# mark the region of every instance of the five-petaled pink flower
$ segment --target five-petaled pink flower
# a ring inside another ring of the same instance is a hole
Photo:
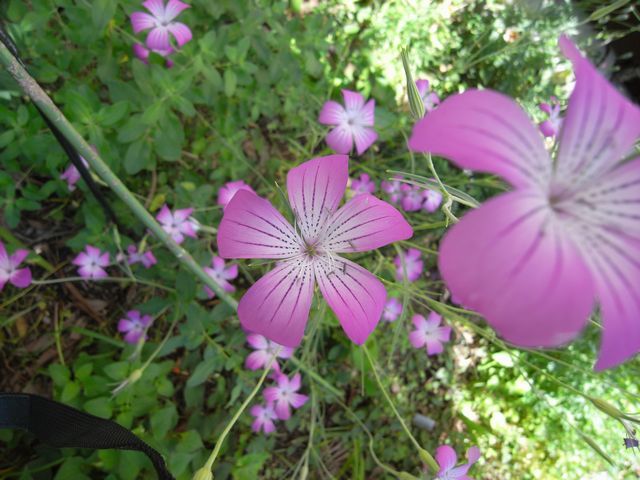
[[[185,236],[196,238],[197,225],[194,220],[190,217],[194,208],[178,209],[173,212],[173,214],[165,203],[156,217],[156,218],[161,225],[164,231],[171,236],[176,243],[181,244],[184,240]]]
[[[78,272],[80,276],[86,279],[98,279],[107,277],[108,275],[104,268],[110,264],[110,257],[108,252],[102,253],[100,249],[90,245],[86,245],[85,250],[77,255],[72,262],[75,265],[79,267]]]
[[[403,306],[401,302],[397,298],[393,297],[389,297],[385,305],[383,312],[383,319],[388,322],[393,322],[401,315]]]
[[[550,103],[543,103],[539,105],[539,108],[548,115],[548,118],[539,124],[539,128],[545,137],[554,137],[559,131],[563,120],[560,115],[561,111],[561,107],[556,97],[551,97]]]
[[[429,81],[425,79],[420,79],[415,82],[419,93],[423,102],[425,109],[425,114],[430,112],[438,106],[440,102],[439,96],[434,92],[430,91],[429,87],[430,87]]]
[[[348,156],[333,155],[308,161],[289,171],[287,179],[288,196],[295,219],[295,228],[267,201],[248,191],[238,191],[226,208],[217,235],[219,255],[225,258],[262,258],[279,260],[274,269],[255,283],[240,300],[238,314],[242,325],[248,331],[259,333],[282,345],[294,347],[300,344],[308,318],[316,281],[328,304],[335,313],[348,337],[357,344],[362,344],[380,320],[386,297],[385,287],[375,276],[355,263],[337,254],[368,251],[411,236],[413,231],[401,214],[389,204],[367,194],[358,195],[338,209],[348,182]]]
[[[219,189],[217,203],[223,207],[226,207],[236,193],[241,190],[246,190],[255,193],[253,189],[242,180],[235,181],[229,182],[224,185]]]
[[[449,289],[465,306],[478,312],[508,341],[525,347],[551,347],[563,344],[576,337],[586,324],[595,302],[599,302],[603,326],[601,347],[596,369],[608,368],[624,361],[640,349],[640,220],[638,210],[640,199],[640,157],[633,158],[633,147],[640,133],[640,109],[616,91],[564,35],[560,40],[560,47],[573,64],[576,82],[560,134],[555,160],[551,161],[541,136],[524,111],[512,99],[492,91],[469,91],[449,98],[415,126],[410,142],[411,149],[451,158],[460,167],[499,175],[513,187],[513,191],[499,195],[467,214],[447,232],[440,246],[439,269]]]
[[[374,143],[378,136],[372,127],[374,126],[375,100],[372,99],[365,103],[364,97],[359,93],[344,89],[342,89],[345,107],[334,101],[327,101],[322,108],[319,117],[319,122],[324,125],[335,126],[326,137],[327,144],[338,154],[347,154],[351,151],[355,142],[357,152],[360,156]]]
[[[235,279],[238,275],[238,265],[234,264],[230,266],[226,266],[226,263],[224,259],[218,256],[214,256],[212,260],[212,267],[204,267],[205,272],[226,292],[230,293],[235,291],[235,287],[228,281]],[[205,290],[209,298],[215,297],[215,292],[205,285]]]
[[[126,317],[119,320],[118,327],[118,331],[124,334],[124,340],[128,343],[133,344],[137,344],[141,338],[145,335],[148,328],[152,322],[152,317],[148,315],[141,315],[141,312],[137,310],[132,310],[127,312]]]
[[[157,260],[152,252],[153,251],[148,250],[142,253],[138,252],[137,246],[132,244],[127,247],[127,251],[128,255],[127,260],[127,264],[132,265],[138,263],[142,263],[143,266],[148,269],[149,268],[157,263]]]
[[[147,37],[146,42],[149,49],[160,52],[169,52],[173,49],[170,40],[170,33],[177,43],[178,47],[181,47],[192,39],[192,34],[188,26],[174,20],[183,10],[191,6],[179,0],[168,0],[166,7],[163,0],[145,0],[142,4],[151,14],[143,12],[133,12],[130,17],[133,29],[136,34],[142,31],[151,29]]]
[[[308,401],[308,396],[297,393],[301,386],[301,377],[300,373],[296,373],[290,380],[285,374],[279,374],[276,379],[277,385],[265,388],[263,394],[265,399],[269,404],[273,403],[275,412],[278,418],[282,420],[286,420],[290,418],[291,414],[291,407],[297,409],[303,406]]]
[[[435,480],[474,480],[466,474],[473,464],[475,464],[480,457],[480,452],[479,448],[475,446],[468,449],[467,454],[467,463],[456,467],[457,459],[457,455],[454,449],[447,445],[441,445],[436,451],[435,458],[440,468]]]
[[[451,331],[451,327],[445,326],[441,326],[442,318],[439,314],[431,312],[426,320],[422,315],[413,315],[412,321],[416,329],[409,333],[409,339],[414,348],[421,348],[426,346],[427,355],[435,355],[443,352],[443,343],[450,342]]]
[[[369,174],[363,173],[356,179],[351,180],[350,190],[354,192],[354,195],[365,194],[371,194],[375,193],[376,188],[375,181],[371,180]]]
[[[267,435],[275,431],[275,427],[274,420],[277,420],[277,416],[271,403],[266,405],[254,405],[250,410],[251,415],[255,418],[252,424],[252,430],[256,433],[263,431],[265,435]]]
[[[424,267],[424,263],[421,257],[421,254],[419,250],[411,247],[403,256],[397,255],[394,259],[394,264],[396,267],[396,279],[399,281],[403,281],[405,277],[404,273],[406,269],[407,278],[408,282],[414,282],[419,278],[423,271]]]
[[[269,340],[261,334],[247,334],[247,342],[255,351],[248,355],[245,362],[245,367],[251,370],[255,370],[266,367],[274,356],[277,358],[286,359],[291,357],[293,353],[293,348],[283,346]],[[274,361],[271,367],[279,369],[277,361]]]
[[[174,52],[173,47],[168,50],[151,50],[147,48],[142,44],[136,43],[133,47],[133,51],[136,57],[140,60],[147,65],[152,51],[165,58],[166,60],[166,68],[173,68],[174,63],[168,56]]]
[[[9,255],[5,247],[4,243],[0,240],[0,292],[4,287],[7,282],[8,282],[18,288],[25,288],[31,284],[32,276],[30,269],[28,267],[22,268],[18,268],[23,261],[28,255],[28,251],[23,249],[16,250],[13,254]]]

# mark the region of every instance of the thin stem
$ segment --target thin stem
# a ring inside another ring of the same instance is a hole
[[[434,165],[432,157],[430,153],[426,155],[427,163],[429,168],[432,174],[439,186],[441,193],[443,196],[443,205],[441,209],[447,218],[452,223],[457,223],[458,221],[457,217],[451,212],[451,207],[453,203],[453,199],[440,179]]]
[[[93,282],[105,282],[128,283],[138,283],[150,286],[167,291],[174,292],[175,289],[154,282],[133,277],[109,277],[92,279],[81,277],[67,277],[63,278],[59,278],[48,280],[33,280],[32,285],[48,285],[72,282],[90,281]]]

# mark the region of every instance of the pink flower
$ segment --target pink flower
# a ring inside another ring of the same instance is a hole
[[[168,50],[149,50],[142,44],[135,43],[133,47],[133,51],[135,56],[144,63],[148,65],[148,60],[150,55],[152,51],[166,58],[166,64],[167,68],[173,68],[174,63],[168,56],[174,52],[173,47]]]
[[[141,338],[145,335],[146,331],[152,322],[151,316],[147,315],[143,315],[137,310],[132,310],[127,312],[127,314],[125,318],[119,320],[118,327],[118,331],[124,334],[124,340],[128,343],[133,344],[137,344]]]
[[[435,212],[439,207],[442,201],[442,195],[440,192],[433,190],[427,189],[423,191],[424,202],[422,206],[423,211],[431,213]]]
[[[278,418],[282,420],[286,420],[290,418],[291,414],[291,407],[297,409],[303,406],[308,401],[308,396],[297,393],[301,386],[301,377],[300,373],[296,373],[290,380],[286,375],[282,374],[278,375],[276,381],[278,386],[266,387],[263,394],[268,403],[273,403],[275,407],[275,412]]]
[[[224,185],[219,189],[218,194],[218,198],[217,203],[223,207],[226,207],[236,193],[241,190],[245,190],[254,193],[256,192],[242,180],[237,181],[229,182]]]
[[[401,201],[401,205],[404,211],[409,212],[414,212],[419,210],[422,208],[424,200],[423,192],[420,188],[407,184],[403,184],[401,187],[402,196]]]
[[[196,238],[197,225],[194,220],[189,216],[193,213],[193,208],[177,209],[173,214],[165,203],[156,218],[161,225],[164,231],[171,236],[176,243],[181,244],[184,240],[185,236]]]
[[[640,199],[640,157],[625,161],[640,133],[640,109],[617,92],[580,53],[564,35],[560,40],[561,49],[573,63],[576,83],[560,135],[556,159],[551,161],[537,130],[523,110],[511,99],[492,91],[469,91],[449,98],[436,110],[416,125],[410,141],[411,148],[451,158],[458,166],[499,175],[514,187],[511,192],[499,195],[467,214],[447,232],[440,246],[439,267],[447,286],[463,305],[480,313],[509,342],[526,347],[551,347],[561,345],[576,337],[586,323],[595,301],[599,301],[603,322],[602,342],[596,369],[608,368],[624,361],[640,349],[640,289],[640,219],[637,210]]]
[[[274,269],[255,283],[240,300],[238,314],[242,325],[248,331],[259,333],[282,345],[294,347],[300,343],[307,322],[316,280],[325,299],[336,315],[348,337],[357,344],[362,344],[374,329],[382,314],[386,293],[384,286],[375,276],[355,263],[337,254],[368,251],[411,236],[413,230],[397,210],[387,203],[367,194],[358,195],[338,209],[348,181],[348,158],[345,154],[312,159],[291,170],[287,179],[288,196],[295,219],[295,228],[267,201],[250,192],[239,191],[227,206],[218,230],[218,252],[224,258],[263,258],[280,260]]]
[[[401,200],[402,196],[402,187],[404,184],[400,181],[403,177],[397,174],[392,181],[383,181],[381,185],[382,190],[389,195],[390,201],[395,204],[396,204]]]
[[[28,255],[29,251],[22,249],[15,250],[13,254],[9,255],[6,250],[4,243],[0,240],[0,292],[4,287],[7,282],[8,282],[18,288],[25,288],[31,284],[32,280],[32,275],[29,268],[18,268],[23,261]]]
[[[178,0],[168,0],[166,7],[163,0],[145,0],[142,4],[151,14],[140,12],[133,12],[130,17],[134,33],[151,29],[147,37],[146,42],[149,49],[161,52],[169,52],[172,48],[170,41],[170,33],[177,43],[178,47],[181,47],[192,39],[192,34],[188,26],[182,23],[173,21],[183,10],[191,6]]]
[[[450,342],[451,331],[451,327],[445,326],[440,326],[443,318],[438,314],[432,311],[426,320],[422,315],[414,315],[412,321],[416,329],[409,333],[409,339],[414,348],[421,348],[425,346],[428,355],[435,355],[443,352],[443,343]]]
[[[78,272],[81,277],[87,279],[98,279],[107,277],[108,275],[103,267],[107,267],[110,263],[109,252],[102,253],[100,249],[87,244],[84,251],[77,255],[72,262],[75,265],[79,267]]]
[[[394,263],[396,267],[396,279],[399,281],[403,281],[405,268],[407,273],[407,279],[409,282],[413,282],[417,280],[423,272],[424,266],[420,251],[414,248],[410,248],[404,255],[404,266],[401,256],[399,255],[394,258]]]
[[[468,463],[456,467],[457,457],[455,450],[451,447],[447,445],[441,445],[436,451],[435,458],[440,468],[435,480],[474,480],[466,474],[471,466],[476,463],[480,456],[480,452],[479,448],[475,446],[468,449],[467,454]]]
[[[235,279],[238,275],[238,265],[236,264],[227,267],[224,259],[218,256],[214,256],[212,260],[212,267],[204,267],[205,272],[226,292],[230,293],[235,291],[235,287],[228,281]],[[205,290],[209,298],[215,297],[215,292],[205,285]]]
[[[274,420],[278,420],[272,404],[268,404],[266,405],[254,405],[250,410],[251,415],[256,418],[255,419],[252,424],[252,429],[255,433],[259,433],[262,430],[266,436],[267,435],[275,431],[275,427]]]
[[[320,112],[319,119],[320,124],[334,126],[327,136],[327,144],[338,154],[348,154],[352,150],[354,141],[358,155],[362,154],[377,140],[377,134],[373,129],[374,124],[375,100],[369,100],[366,104],[363,96],[359,93],[344,89],[342,91],[345,107],[334,101],[327,101]]]
[[[389,297],[387,301],[384,308],[382,317],[385,321],[389,322],[393,322],[401,315],[402,311],[402,304],[397,298]]]
[[[364,194],[372,194],[375,192],[376,188],[375,182],[371,180],[369,175],[363,172],[358,179],[353,179],[351,182],[350,188],[354,193],[355,195]]]
[[[71,163],[64,172],[60,175],[60,179],[66,181],[68,186],[69,191],[74,191],[76,187],[75,185],[81,177],[79,170]],[[88,162],[82,157],[80,157],[81,161],[83,162],[84,166],[88,168],[89,166]]]
[[[422,99],[425,109],[425,114],[430,112],[437,107],[440,103],[439,97],[436,93],[429,91],[429,81],[425,79],[420,79],[415,82],[419,93]]]
[[[539,124],[539,128],[545,137],[552,137],[556,135],[560,129],[562,123],[562,119],[560,115],[561,109],[560,105],[556,97],[551,97],[550,104],[546,103],[539,104],[539,108],[548,115],[548,119]]]
[[[293,353],[293,348],[283,346],[269,340],[261,334],[247,334],[247,342],[255,351],[248,355],[245,362],[245,367],[251,370],[255,370],[266,367],[269,363],[274,355],[278,358],[286,359],[291,357]],[[277,361],[273,361],[272,368],[278,367]]]
[[[157,261],[154,255],[150,250],[143,253],[139,253],[136,245],[128,245],[127,251],[128,253],[128,257],[127,261],[130,266],[137,263],[142,263],[145,268],[149,268],[157,263]]]

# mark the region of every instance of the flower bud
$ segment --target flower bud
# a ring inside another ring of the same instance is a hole
[[[143,371],[142,369],[136,369],[129,375],[128,380],[129,384],[132,384],[136,382],[142,377]]]
[[[594,397],[588,397],[589,399],[599,410],[613,418],[618,419],[624,418],[624,413],[610,403],[604,400]]]
[[[211,468],[204,467],[200,468],[194,475],[192,479],[193,480],[213,480],[213,476],[211,472]]]
[[[419,450],[419,455],[422,462],[426,464],[429,468],[430,469],[435,472],[438,472],[440,468],[439,466],[431,454],[425,450],[421,448]]]
[[[413,79],[409,65],[408,58],[408,54],[406,49],[402,49],[401,56],[406,77],[408,94],[409,108],[415,120],[423,119],[425,112],[425,108],[424,103],[417,88],[415,81]]]

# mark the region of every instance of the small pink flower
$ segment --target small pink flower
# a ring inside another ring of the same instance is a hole
[[[267,435],[275,431],[275,426],[274,421],[277,420],[277,416],[275,412],[272,404],[267,403],[266,405],[254,405],[250,410],[251,415],[255,418],[252,424],[252,430],[256,433],[263,431],[265,435]]]
[[[226,207],[236,193],[241,190],[245,190],[251,192],[255,194],[254,190],[242,180],[238,180],[227,183],[220,188],[218,192],[218,198],[217,203],[223,207]]]
[[[404,255],[404,267],[400,254],[394,258],[394,263],[396,267],[396,279],[399,281],[403,281],[404,277],[404,272],[406,269],[407,275],[407,279],[409,282],[413,282],[417,280],[423,272],[424,266],[420,251],[414,248],[410,248]]]
[[[402,197],[402,187],[404,184],[400,180],[404,178],[400,175],[396,175],[392,181],[383,181],[381,185],[382,190],[389,195],[390,201],[395,204],[399,203]]]
[[[0,240],[0,292],[4,287],[7,282],[8,282],[18,288],[25,288],[31,284],[32,280],[32,275],[29,268],[18,268],[23,261],[28,255],[29,251],[22,249],[15,250],[13,254],[9,255],[6,250],[4,243]]]
[[[475,446],[468,449],[467,454],[468,463],[456,467],[457,457],[455,450],[451,447],[447,445],[441,445],[436,451],[435,458],[440,468],[437,475],[436,480],[474,480],[466,474],[471,466],[476,463],[480,456],[480,452],[479,448]]]
[[[60,179],[66,181],[68,186],[69,191],[74,191],[76,188],[75,184],[78,182],[81,177],[79,170],[71,163],[64,172],[60,175]],[[81,161],[83,162],[84,166],[88,168],[89,166],[88,162],[82,157],[80,157]]]
[[[403,184],[401,187],[402,196],[401,201],[401,205],[404,211],[409,212],[413,212],[418,211],[422,208],[424,200],[423,192],[420,188],[407,184]]]
[[[422,99],[425,109],[425,114],[429,113],[439,105],[440,101],[439,96],[435,93],[430,91],[429,86],[429,81],[425,79],[420,79],[415,82],[419,93]]]
[[[149,268],[157,263],[157,261],[153,253],[149,250],[143,253],[139,253],[136,245],[128,245],[127,251],[128,255],[127,261],[130,266],[137,263],[142,263],[143,266],[148,269]]]
[[[286,359],[291,357],[293,353],[293,348],[283,346],[269,340],[262,335],[252,333],[247,335],[247,342],[255,351],[248,355],[245,362],[245,367],[251,370],[255,370],[266,367],[269,363],[274,355],[278,358]],[[272,362],[272,368],[280,370],[277,361]]]
[[[205,272],[226,292],[230,293],[235,291],[235,287],[228,281],[235,279],[238,275],[238,265],[236,264],[227,267],[224,259],[218,256],[214,256],[212,260],[212,267],[204,267]],[[204,286],[205,290],[209,298],[215,297],[215,293],[211,288]]]
[[[266,387],[263,394],[268,403],[273,403],[275,407],[275,412],[278,418],[282,420],[286,420],[290,418],[291,414],[291,407],[297,409],[303,406],[308,401],[308,396],[297,393],[301,386],[301,377],[300,373],[296,373],[290,380],[285,374],[279,374],[276,381],[278,386]]]
[[[133,51],[135,56],[144,63],[148,64],[149,57],[152,51],[157,54],[161,56],[166,58],[166,68],[173,68],[174,62],[168,56],[174,52],[172,48],[168,50],[164,51],[160,50],[149,50],[142,44],[135,43],[133,47]]]
[[[369,175],[363,172],[358,179],[353,179],[351,182],[350,188],[356,195],[361,194],[373,194],[376,190],[376,186],[374,181],[370,179]]]
[[[398,299],[393,297],[389,297],[386,303],[384,308],[382,317],[385,321],[389,322],[393,322],[401,315],[402,311],[402,303]]]
[[[556,97],[551,97],[550,103],[543,103],[539,105],[539,108],[548,115],[548,118],[539,124],[539,128],[545,137],[553,137],[558,133],[562,124],[562,118],[560,115],[561,111],[561,107]]]
[[[435,212],[440,206],[442,201],[442,194],[438,191],[427,189],[423,191],[424,202],[422,207],[423,211],[431,213]]]
[[[177,209],[173,214],[165,203],[156,217],[165,232],[171,236],[176,243],[181,244],[184,240],[185,236],[196,238],[197,224],[190,216],[193,212],[193,208]]]
[[[375,102],[372,98],[365,104],[364,97],[359,93],[344,89],[342,91],[345,107],[334,101],[326,101],[319,115],[319,122],[324,125],[334,126],[327,136],[327,143],[336,153],[347,154],[351,151],[355,142],[357,152],[360,156],[374,143],[378,136],[373,129],[374,124]]]
[[[110,264],[109,252],[102,253],[100,249],[87,244],[84,251],[77,255],[72,262],[75,265],[79,267],[78,272],[81,277],[87,279],[98,279],[107,277],[108,275],[104,268]]]
[[[138,33],[150,29],[146,42],[148,48],[155,51],[166,52],[171,50],[170,35],[172,35],[177,43],[178,47],[181,47],[192,39],[192,34],[188,26],[174,20],[183,10],[191,6],[178,0],[168,0],[166,7],[163,0],[145,0],[142,4],[151,14],[140,12],[133,12],[130,17],[134,33]]]
[[[152,321],[152,317],[148,315],[143,315],[137,310],[132,310],[127,312],[126,317],[119,320],[118,327],[118,331],[124,334],[124,340],[128,343],[133,344],[137,344],[144,335],[146,339],[146,332]]]
[[[427,354],[432,356],[443,352],[443,343],[450,342],[451,331],[451,327],[445,326],[440,326],[442,322],[442,317],[435,312],[431,312],[426,320],[422,315],[414,315],[412,321],[416,329],[409,333],[409,339],[414,348],[420,348],[426,346]]]

